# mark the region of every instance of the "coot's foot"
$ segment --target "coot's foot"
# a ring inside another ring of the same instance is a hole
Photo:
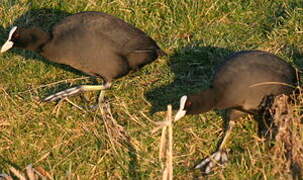
[[[226,151],[222,150],[220,150],[214,153],[210,156],[202,161],[202,162],[195,166],[196,169],[201,169],[205,174],[209,174],[215,166],[216,165],[222,165],[228,161],[227,155]]]

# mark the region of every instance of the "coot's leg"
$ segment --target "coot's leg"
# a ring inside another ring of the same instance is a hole
[[[104,85],[82,85],[67,89],[51,95],[43,99],[42,101],[47,102],[55,101],[60,99],[65,98],[69,96],[72,96],[82,92],[89,91],[104,90],[110,88],[111,84],[112,83],[108,82]]]
[[[98,102],[97,105],[96,105],[92,108],[98,108],[101,103],[102,105],[102,103],[104,100],[105,94],[105,90],[111,86],[111,84],[112,83],[108,82],[104,85],[108,87],[106,88],[101,90],[98,98]]]
[[[227,162],[227,154],[225,150],[225,146],[227,141],[230,136],[232,130],[235,124],[235,120],[239,118],[244,115],[244,113],[240,111],[232,109],[228,111],[230,112],[229,113],[227,121],[228,121],[228,125],[226,129],[225,134],[221,143],[219,147],[218,146],[218,150],[207,158],[202,161],[202,162],[195,166],[195,168],[200,169],[202,169],[203,172],[207,174],[211,172],[213,168],[217,164],[223,164]]]

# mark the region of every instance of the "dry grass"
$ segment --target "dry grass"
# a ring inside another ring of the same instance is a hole
[[[150,134],[156,123],[164,120],[165,114],[158,111],[165,111],[168,103],[176,107],[180,97],[208,87],[216,65],[220,64],[224,58],[235,51],[253,49],[266,50],[276,54],[297,67],[303,67],[302,50],[303,5],[301,0],[251,1],[236,0],[228,1],[208,0],[204,1],[182,0],[134,0],[130,1],[86,0],[0,0],[0,38],[1,44],[5,41],[11,26],[32,24],[48,28],[66,15],[81,11],[100,11],[114,15],[140,28],[153,38],[170,55],[160,59],[138,71],[114,82],[112,87],[106,94],[105,100],[110,102],[100,109],[93,111],[84,108],[95,104],[97,93],[90,92],[85,94],[86,101],[78,96],[69,98],[70,102],[63,101],[57,105],[53,103],[41,103],[37,100],[53,93],[77,85],[95,83],[90,79],[68,68],[49,63],[44,59],[34,53],[20,50],[14,50],[0,56],[0,172],[10,174],[11,166],[25,173],[27,164],[31,164],[35,167],[42,167],[55,179],[160,179],[162,175],[162,167],[158,157],[160,133]],[[277,165],[278,161],[272,159],[273,148],[268,148],[265,143],[257,134],[257,124],[247,118],[237,124],[232,134],[231,141],[227,144],[230,151],[229,160],[224,169],[220,168],[207,179],[286,179],[282,172],[283,168]],[[186,117],[174,125],[174,154],[173,169],[174,179],[190,179],[200,176],[200,171],[191,170],[197,162],[213,153],[223,133],[223,121],[220,113],[213,111],[202,115]]]
[[[6,174],[0,174],[0,180],[12,180],[18,178],[16,179],[23,180],[36,180],[45,179],[53,180],[53,179],[50,174],[41,167],[39,167],[33,168],[32,165],[28,165],[25,169],[25,173],[21,172],[23,171],[18,170],[13,167],[10,167],[10,175]]]
[[[302,125],[303,115],[302,111],[303,103],[303,97],[301,91],[297,97],[293,96],[288,96],[282,95],[275,98],[273,102],[269,112],[273,121],[273,125],[270,129],[274,135],[275,142],[273,147],[271,150],[273,155],[271,160],[276,163],[273,169],[273,174],[277,174],[280,178],[284,177],[290,179],[299,179],[303,178],[303,141],[303,123]]]

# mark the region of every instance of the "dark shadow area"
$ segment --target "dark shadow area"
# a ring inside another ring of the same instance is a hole
[[[72,14],[68,12],[56,9],[42,8],[40,9],[32,9],[28,11],[16,19],[13,24],[14,25],[18,26],[23,27],[37,26],[42,28],[42,29],[46,31],[51,29],[54,25],[58,23],[64,18]]]
[[[303,51],[301,49],[294,45],[290,45],[283,48],[283,52],[289,57],[293,60],[293,63],[297,69],[298,68],[302,73],[303,71]]]
[[[3,173],[4,171],[2,170],[6,169],[4,165],[8,166],[6,165],[8,165],[13,167],[19,170],[22,169],[15,163],[14,163],[6,158],[2,156],[0,156],[0,172]]]
[[[229,50],[230,49],[208,46],[199,46],[199,42],[193,45],[189,45],[181,49],[176,50],[174,54],[170,56],[170,60],[169,65],[171,70],[175,76],[175,80],[170,84],[157,88],[153,89],[145,94],[148,101],[152,103],[152,107],[151,114],[159,111],[165,111],[167,105],[172,104],[174,109],[178,108],[180,96],[191,94],[200,91],[209,87],[215,71],[216,67],[224,61],[233,51]]]
[[[125,142],[128,149],[128,153],[130,160],[128,164],[128,174],[130,179],[137,180],[141,179],[140,175],[140,171],[138,170],[140,170],[138,162],[137,153],[136,149],[133,146],[130,140],[130,139],[126,142]]]
[[[41,9],[33,9],[28,11],[16,19],[7,30],[2,27],[0,27],[0,45],[1,47],[6,40],[8,36],[8,34],[12,26],[23,27],[39,27],[43,29],[45,31],[51,31],[53,26],[59,22],[65,17],[66,17],[72,14],[70,13],[56,9],[43,8]],[[20,55],[27,59],[33,59],[37,60],[42,61],[47,64],[50,65],[61,68],[65,70],[79,75],[83,75],[83,73],[79,71],[68,66],[51,62],[34,52],[29,51],[16,48],[12,48],[10,51],[5,53],[12,53]]]
[[[175,76],[175,78],[173,82],[165,86],[159,87],[151,90],[145,93],[148,101],[152,103],[152,107],[151,114],[159,111],[165,111],[168,104],[173,104],[174,109],[178,108],[180,96],[196,93],[209,87],[216,69],[227,57],[231,55],[234,51],[224,48],[208,46],[200,46],[200,44],[203,44],[199,42],[192,45],[187,46],[178,50],[176,50],[174,54],[170,56],[170,60],[169,65],[171,70]],[[293,65],[301,71],[301,80],[302,82],[303,66],[303,54],[300,49],[294,46],[286,46],[282,51],[289,57],[293,60]]]

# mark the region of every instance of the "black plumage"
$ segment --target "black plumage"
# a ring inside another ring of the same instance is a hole
[[[176,115],[176,121],[187,114],[197,114],[206,112],[215,109],[228,109],[228,115],[227,119],[230,121],[233,126],[233,121],[241,117],[246,113],[252,114],[256,114],[259,112],[261,103],[265,97],[273,95],[288,94],[294,90],[297,80],[297,75],[295,69],[289,64],[280,58],[267,52],[259,51],[241,51],[230,56],[216,71],[211,87],[196,94],[182,97],[180,103],[180,109]],[[213,154],[211,158],[208,158],[198,165],[197,168],[205,167],[208,173],[214,165],[214,163],[210,163],[210,159],[220,160],[223,161],[227,160],[226,154],[222,153],[225,142],[228,135],[226,135],[222,143],[219,148],[218,152]],[[226,134],[230,133],[231,127],[229,127]]]
[[[50,61],[62,64],[68,65],[89,75],[103,78],[108,87],[113,80],[127,74],[130,70],[135,70],[155,60],[160,56],[166,55],[158,46],[155,41],[139,29],[127,23],[116,17],[100,12],[82,12],[67,17],[53,27],[52,32],[47,32],[38,27],[28,28],[18,28],[12,32],[11,38],[7,42],[13,43],[13,47],[21,48],[37,52]],[[70,89],[68,93],[61,92],[54,95],[50,98],[46,98],[46,100],[55,100],[74,93]],[[10,49],[3,45],[1,51],[3,52]],[[86,91],[84,86],[78,89]]]

